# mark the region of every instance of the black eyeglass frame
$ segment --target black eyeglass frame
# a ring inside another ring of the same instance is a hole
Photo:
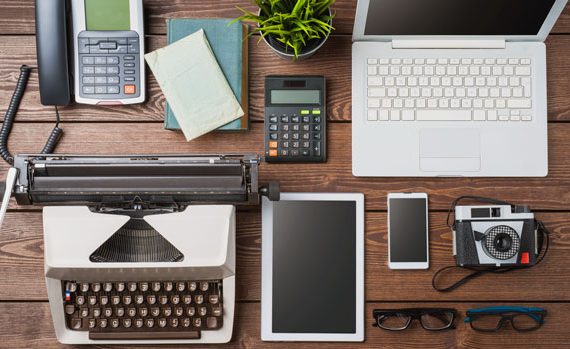
[[[417,319],[423,329],[430,331],[440,331],[444,330],[455,329],[454,323],[458,313],[456,309],[450,308],[405,308],[403,309],[373,309],[373,316],[375,321],[372,326],[391,331],[401,331],[409,328],[413,321]],[[451,318],[449,322],[445,327],[437,328],[432,328],[426,327],[422,320],[422,315],[432,315],[435,314],[451,314]],[[382,326],[380,323],[381,316],[393,316],[396,315],[408,316],[408,320],[404,327],[398,328],[390,328]]]
[[[473,313],[469,311],[466,312],[467,317],[471,319],[469,322],[472,329],[479,332],[496,332],[500,330],[507,322],[510,322],[512,328],[519,332],[528,332],[536,330],[541,327],[544,323],[544,319],[547,313],[546,309],[540,311],[524,312],[510,311],[506,311],[503,313],[483,312],[477,313]],[[473,324],[477,318],[485,317],[486,316],[501,316],[494,329],[486,329],[475,326]],[[516,323],[513,319],[520,316],[526,316],[531,318],[535,320],[536,326],[529,328],[521,328],[517,327]],[[540,317],[536,320],[532,315]]]

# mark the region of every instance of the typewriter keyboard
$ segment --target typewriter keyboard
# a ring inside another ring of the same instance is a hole
[[[200,339],[200,331],[220,329],[223,325],[222,280],[203,281],[120,282],[93,282],[63,281],[63,296],[66,325],[69,329],[79,331],[89,331],[89,338],[94,340],[99,339],[115,340],[120,339],[128,340],[141,339]]]

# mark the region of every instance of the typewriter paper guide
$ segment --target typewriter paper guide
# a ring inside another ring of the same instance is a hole
[[[58,279],[95,279],[118,275],[140,279],[143,274],[150,278],[159,278],[163,276],[161,270],[168,269],[170,278],[224,278],[235,274],[235,208],[230,205],[207,205],[203,206],[190,206],[183,212],[148,216],[144,219],[185,256],[181,262],[135,263],[94,263],[89,260],[90,255],[129,220],[129,216],[97,213],[90,211],[88,207],[83,206],[45,207],[43,216],[44,228],[46,277]]]
[[[245,114],[242,109],[217,62],[203,30],[201,30],[165,47],[145,55],[146,60],[157,80],[187,140],[189,141],[241,117]]]

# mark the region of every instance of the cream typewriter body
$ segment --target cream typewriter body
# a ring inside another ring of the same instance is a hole
[[[219,343],[229,342],[232,336],[235,300],[235,204],[257,205],[261,194],[278,199],[278,185],[258,189],[257,173],[259,160],[257,156],[148,156],[112,157],[27,155],[15,157],[13,194],[19,204],[38,204],[46,206],[43,211],[46,284],[55,331],[59,341],[68,344],[102,344]]]

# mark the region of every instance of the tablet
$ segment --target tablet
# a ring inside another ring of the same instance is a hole
[[[264,196],[262,206],[262,293],[261,340],[294,341],[364,341],[364,198],[363,194],[281,193],[280,201],[269,201]]]

